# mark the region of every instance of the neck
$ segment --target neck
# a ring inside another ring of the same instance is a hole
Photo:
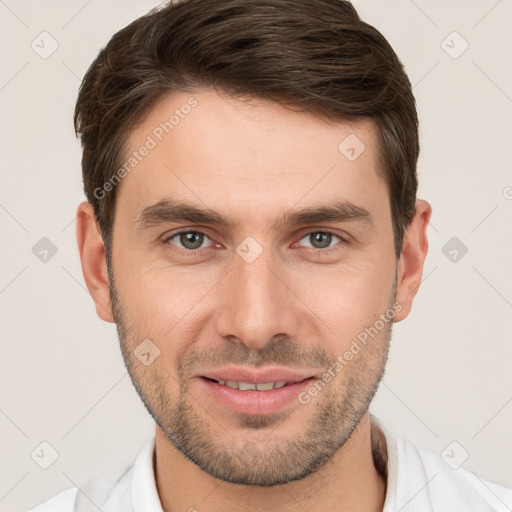
[[[343,447],[319,470],[304,479],[273,487],[263,487],[239,485],[224,482],[213,477],[201,470],[176,450],[157,425],[154,462],[157,487],[164,512],[190,511],[213,512],[228,510],[235,512],[261,511],[274,512],[295,512],[298,508],[312,512],[331,510],[353,510],[373,512],[382,511],[386,493],[387,469],[387,454],[385,436],[372,421],[367,411]]]

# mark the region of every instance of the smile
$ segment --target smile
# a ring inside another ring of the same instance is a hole
[[[221,385],[229,387],[233,389],[238,389],[242,391],[268,391],[274,389],[279,389],[285,386],[293,383],[294,382],[280,381],[276,382],[258,383],[243,382],[226,380],[218,379],[220,380],[210,379]]]

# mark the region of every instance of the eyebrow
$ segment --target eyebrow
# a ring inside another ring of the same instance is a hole
[[[230,219],[222,213],[206,208],[202,208],[185,201],[169,199],[160,201],[137,212],[135,222],[139,230],[171,222],[187,222],[204,224],[232,229],[238,229],[241,224]],[[373,227],[373,218],[369,211],[348,201],[332,201],[326,204],[315,207],[308,207],[298,210],[290,210],[279,217],[272,226],[274,230],[285,225],[311,224],[325,222],[346,222],[361,221]]]

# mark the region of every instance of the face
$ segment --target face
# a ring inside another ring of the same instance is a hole
[[[212,476],[233,483],[270,486],[304,478],[325,464],[345,443],[368,408],[384,370],[395,310],[396,264],[388,190],[380,174],[375,130],[370,119],[349,123],[327,123],[310,114],[294,112],[264,100],[243,103],[208,90],[174,94],[163,99],[129,137],[126,161],[137,151],[137,161],[118,186],[113,237],[110,292],[124,360],[137,391],[162,432],[179,452]],[[237,381],[260,384],[261,390],[232,388],[221,380]],[[263,390],[269,382],[287,382],[283,388]],[[176,113],[171,125],[164,125]]]

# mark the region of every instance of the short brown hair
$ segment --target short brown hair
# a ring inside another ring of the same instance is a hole
[[[418,124],[415,102],[410,82],[398,57],[380,32],[360,19],[351,2],[339,0],[183,0],[153,10],[116,33],[90,66],[81,85],[74,114],[75,133],[81,137],[83,151],[82,168],[85,193],[95,212],[108,253],[111,245],[116,189],[98,199],[95,191],[102,188],[120,167],[129,133],[162,97],[174,91],[189,92],[207,87],[223,91],[235,97],[261,98],[295,106],[331,120],[350,120],[361,116],[371,118],[377,127],[382,175],[388,187],[392,217],[396,259],[400,256],[404,232],[414,216],[417,187],[416,164],[419,153]]]

